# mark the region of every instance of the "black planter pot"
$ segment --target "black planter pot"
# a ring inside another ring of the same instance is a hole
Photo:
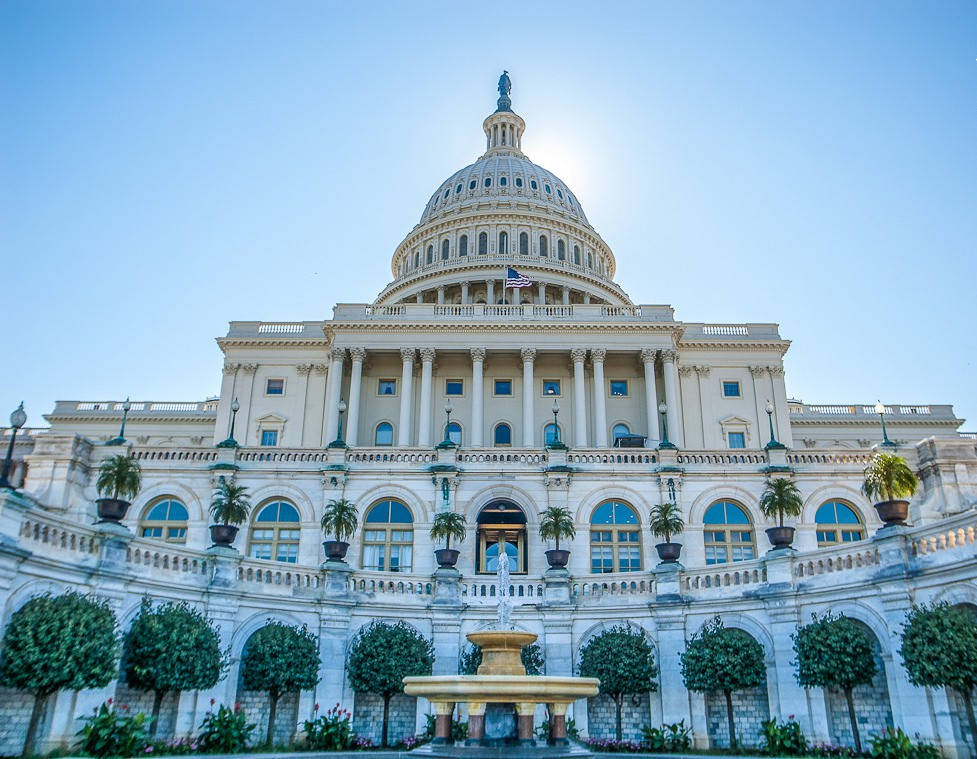
[[[435,551],[435,558],[439,567],[446,568],[454,568],[459,558],[459,551],[455,549],[439,549]]]
[[[127,501],[119,499],[105,498],[96,499],[97,513],[100,521],[120,523],[125,516],[131,504]]]
[[[239,530],[238,526],[227,524],[214,524],[210,526],[210,534],[213,545],[218,546],[230,547],[233,543]]]
[[[681,552],[682,544],[671,542],[657,543],[655,547],[662,562],[674,562],[678,561]]]
[[[323,542],[323,546],[326,558],[331,561],[344,561],[349,547],[348,542],[333,540],[328,540]]]
[[[873,505],[876,510],[885,527],[900,525],[905,526],[908,514],[909,506],[909,502],[905,500],[892,500],[880,502]]]
[[[791,547],[795,531],[795,528],[787,526],[767,528],[765,531],[774,549],[782,549]]]
[[[569,559],[570,551],[563,549],[552,549],[546,551],[545,555],[550,568],[557,569],[561,569],[566,567]]]

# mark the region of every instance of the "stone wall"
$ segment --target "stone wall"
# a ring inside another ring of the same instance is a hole
[[[237,700],[246,714],[249,722],[256,723],[256,729],[253,735],[252,745],[263,743],[267,729],[269,716],[270,700],[266,692],[257,691],[239,690],[237,696]],[[278,702],[273,738],[273,743],[277,745],[287,744],[294,739],[298,721],[298,692],[293,692],[281,696]]]
[[[962,696],[956,690],[947,689],[950,712],[954,727],[955,738],[968,747],[971,757],[977,758],[977,744],[971,735],[965,702]],[[972,700],[977,706],[977,687],[972,694]]]
[[[125,706],[127,711],[133,714],[141,712],[150,717],[152,711],[154,696],[153,692],[137,690],[132,688],[120,681],[115,689],[114,704],[116,708],[122,710]],[[169,693],[164,697],[161,707],[157,732],[157,738],[162,739],[172,737],[174,732],[177,714],[179,693]]]
[[[602,695],[588,699],[588,733],[591,738],[616,738],[616,704],[610,696]],[[639,740],[643,737],[641,727],[650,723],[650,700],[648,692],[639,697],[636,705],[630,697],[625,697],[622,709],[622,738],[626,740]]]
[[[10,688],[0,688],[0,756],[19,756],[22,750],[33,705],[33,698],[30,693]],[[37,734],[39,738],[45,735],[47,731],[46,727],[50,719],[50,708],[55,698],[52,697],[43,713]]]
[[[853,700],[856,718],[863,749],[867,747],[870,736],[881,732],[885,727],[893,725],[889,696],[883,661],[877,656],[877,672],[871,684],[857,687],[853,691]],[[833,744],[853,746],[854,741],[844,692],[831,688],[827,693],[827,701],[830,730]]]
[[[751,689],[737,691],[732,694],[733,713],[737,740],[741,746],[755,747],[761,745],[762,722],[770,718],[767,689],[764,685]],[[725,695],[720,691],[706,694],[706,718],[708,734],[714,747],[728,748],[730,744]]]
[[[356,693],[354,698],[353,721],[353,731],[360,736],[370,738],[375,744],[380,745],[382,730],[383,700],[381,696],[370,693]],[[417,709],[416,698],[402,694],[393,696],[390,703],[388,734],[388,741],[392,746],[409,736],[416,735],[416,713]]]

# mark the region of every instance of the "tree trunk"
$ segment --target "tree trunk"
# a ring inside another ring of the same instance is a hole
[[[731,751],[735,750],[737,744],[736,739],[731,690],[724,690],[723,692],[725,697],[727,710],[727,715],[729,731],[730,745],[730,749]]]
[[[853,701],[853,696],[851,688],[844,689],[849,717],[853,733],[855,748],[856,752],[860,754],[862,751],[860,737],[857,724]]]
[[[151,721],[149,732],[149,738],[151,742],[156,739],[162,702],[165,696],[165,691],[154,691],[154,698],[152,710]]]
[[[33,753],[37,730],[46,702],[50,695],[46,693],[37,693],[34,697],[34,701],[22,752],[22,757],[27,757]]]
[[[616,738],[619,742],[623,739],[622,722],[623,694],[619,694],[614,698],[616,710]]]
[[[268,723],[266,737],[266,744],[269,748],[272,745],[273,737],[279,694],[270,692],[270,703]]]
[[[381,747],[386,748],[388,744],[389,706],[390,706],[391,695],[385,693],[383,696],[384,701],[381,740]]]
[[[975,717],[972,695],[970,689],[960,691],[964,699],[969,725],[971,742],[976,754],[977,752],[977,720]]]

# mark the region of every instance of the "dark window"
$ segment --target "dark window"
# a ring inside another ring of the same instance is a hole
[[[456,193],[457,194],[461,192],[463,188],[463,187],[462,183],[459,183],[456,187],[455,191]]]
[[[492,181],[490,177],[486,177],[484,181],[484,186],[487,188],[491,186]]]
[[[505,176],[501,176],[503,177],[500,177],[500,186],[506,186],[507,184],[507,179]]]
[[[450,193],[450,188],[449,188],[445,190],[443,197],[443,199],[447,199]]]
[[[741,397],[740,387],[740,383],[737,381],[722,381],[723,397]]]
[[[487,255],[487,232],[480,232],[478,238],[478,255]]]
[[[468,239],[467,235],[462,235],[459,240],[459,256],[467,256],[468,252]]]
[[[551,188],[549,184],[544,184],[544,188],[547,194],[552,194]]]
[[[542,394],[545,396],[557,396],[561,395],[560,380],[543,380],[542,385]]]
[[[396,379],[380,379],[378,382],[378,395],[383,396],[391,396],[396,394]]]
[[[546,235],[541,235],[539,239],[539,255],[542,257],[548,257],[548,241]]]
[[[537,182],[535,180],[531,180],[530,185],[532,190],[537,190],[538,188]]]
[[[557,253],[558,260],[565,260],[565,250],[566,248],[564,240],[558,240],[558,244]]]
[[[628,385],[627,380],[610,380],[610,393],[612,397],[624,397],[628,395]]]
[[[515,179],[515,183],[516,187],[521,187],[523,186],[523,182],[521,178],[520,177],[516,177]]]
[[[573,263],[577,265],[581,264],[580,263],[580,253],[579,246],[574,245],[573,252]]]
[[[459,379],[447,379],[445,386],[445,394],[448,396],[461,396],[463,393],[463,380]]]
[[[519,253],[523,255],[527,255],[529,251],[529,242],[528,233],[524,232],[521,232],[519,238]]]
[[[511,441],[512,437],[511,428],[507,423],[500,423],[495,427],[494,436],[494,444],[498,446],[506,446],[511,445]]]
[[[496,379],[494,382],[494,394],[497,396],[512,396],[512,381],[507,379]]]
[[[266,395],[284,395],[284,389],[285,379],[268,379],[266,382]]]
[[[745,442],[745,433],[741,432],[728,432],[729,448],[734,449],[743,449],[746,447]]]
[[[470,181],[469,186],[469,190],[474,190],[477,184],[477,180],[474,179]]]
[[[429,264],[433,262],[434,249],[433,245],[429,245],[427,251],[426,258],[426,262]]]
[[[443,261],[444,260],[448,259],[449,255],[449,241],[445,239],[442,243],[441,257]]]
[[[378,425],[376,429],[375,440],[375,445],[380,446],[393,446],[393,429],[391,423],[383,422]]]

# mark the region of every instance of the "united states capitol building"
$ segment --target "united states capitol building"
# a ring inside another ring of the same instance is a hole
[[[719,324],[677,320],[671,305],[635,303],[616,280],[617,258],[586,216],[577,193],[523,152],[526,123],[512,109],[506,86],[493,113],[483,120],[484,153],[435,187],[417,224],[393,250],[390,282],[369,302],[336,304],[330,320],[234,322],[217,342],[224,358],[219,396],[200,401],[58,400],[43,429],[21,430],[14,448],[13,492],[0,492],[3,622],[33,594],[79,587],[110,599],[124,630],[144,597],[187,600],[215,619],[235,662],[214,691],[168,696],[159,735],[196,730],[211,700],[242,703],[262,725],[262,695],[242,691],[236,662],[250,635],[269,619],[306,625],[320,636],[321,684],[284,700],[278,712],[300,724],[318,703],[351,707],[359,732],[376,732],[377,697],[353,693],[343,672],[347,645],[358,629],[374,619],[406,620],[435,641],[435,673],[456,673],[465,635],[496,616],[495,570],[503,549],[509,560],[514,624],[538,634],[548,675],[571,674],[581,645],[602,629],[624,623],[646,632],[660,666],[660,689],[626,706],[625,734],[638,736],[641,725],[686,721],[699,747],[725,745],[726,729],[723,697],[688,692],[682,684],[678,656],[689,636],[714,615],[754,636],[767,653],[767,686],[737,694],[737,732],[749,743],[764,718],[794,715],[812,741],[851,741],[843,696],[796,685],[790,634],[814,612],[842,611],[870,629],[882,667],[873,685],[855,690],[863,737],[890,723],[941,745],[947,756],[967,756],[963,706],[945,692],[912,687],[897,652],[902,624],[911,603],[938,600],[977,605],[977,436],[963,432],[951,406],[906,401],[884,405],[886,433],[922,479],[906,527],[886,531],[860,489],[863,469],[883,437],[874,402],[815,405],[790,398],[782,360],[791,344],[774,323]],[[95,475],[100,461],[123,451],[141,462],[144,484],[123,522],[129,534],[107,532],[95,523]],[[792,551],[771,551],[757,499],[770,472],[793,473],[805,500]],[[110,696],[146,710],[152,699],[118,682],[102,690],[57,694],[48,707],[42,733],[52,747],[75,733],[81,716]],[[230,553],[210,549],[208,506],[220,475],[248,486],[253,508]],[[326,502],[344,497],[357,505],[361,521],[347,554],[348,569],[324,564],[320,518]],[[553,505],[569,507],[577,523],[566,572],[549,571],[538,529],[540,512]],[[679,503],[685,518],[680,564],[661,566],[647,519],[653,505]],[[440,510],[460,511],[468,523],[455,576],[438,570],[429,526]],[[16,752],[30,705],[15,691],[0,689],[0,752]],[[612,702],[597,698],[575,704],[569,714],[584,737],[614,734]],[[429,705],[401,695],[394,701],[393,739],[423,728]]]

